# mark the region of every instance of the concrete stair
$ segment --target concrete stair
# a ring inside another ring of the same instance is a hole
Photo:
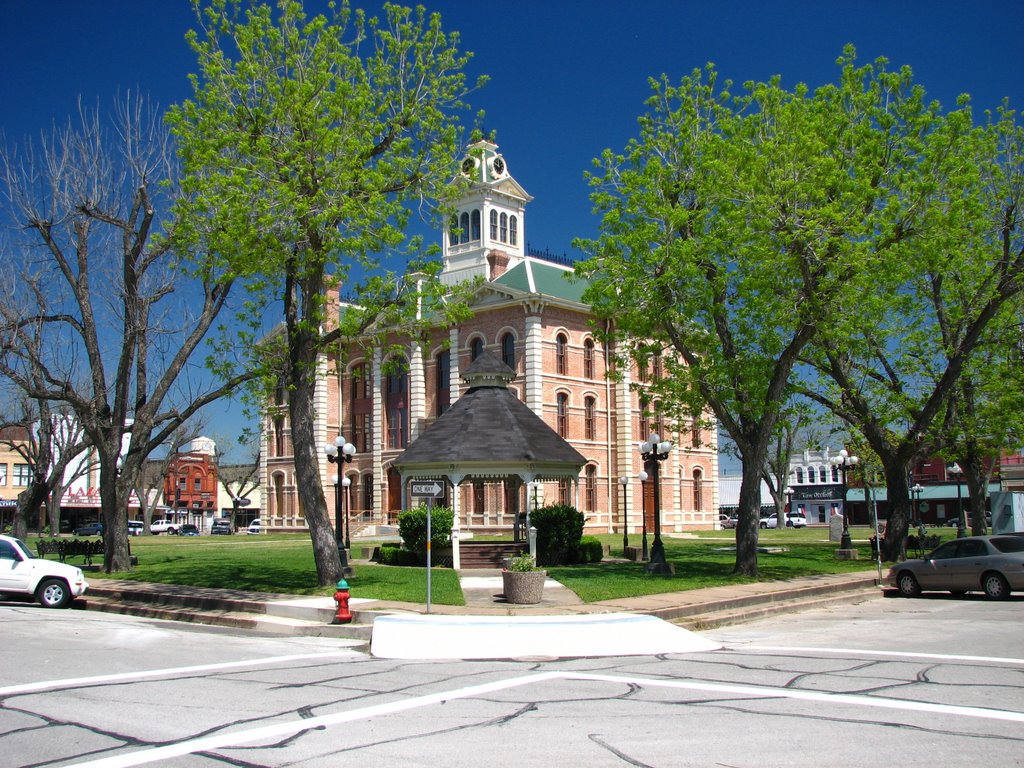
[[[513,557],[528,550],[528,545],[524,542],[460,541],[460,570],[503,568],[505,558]]]

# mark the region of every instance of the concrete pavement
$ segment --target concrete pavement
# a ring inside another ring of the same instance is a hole
[[[621,655],[626,648],[647,653],[668,653],[707,649],[707,644],[691,632],[781,612],[800,610],[838,602],[860,601],[882,596],[875,571],[811,576],[784,581],[759,582],[586,603],[552,578],[546,582],[542,601],[534,605],[513,605],[503,601],[500,570],[460,571],[466,606],[432,605],[428,615],[425,604],[384,601],[358,597],[357,581],[349,605],[354,617],[351,624],[331,625],[336,607],[332,598],[246,592],[237,590],[200,588],[94,578],[82,603],[88,608],[206,625],[238,627],[266,633],[326,636],[372,645],[374,654],[405,658],[467,658],[472,648],[480,659],[513,656],[584,656]],[[653,623],[637,621],[628,617],[650,617]],[[527,624],[532,625],[528,635],[518,634]],[[514,634],[521,641],[509,643]]]

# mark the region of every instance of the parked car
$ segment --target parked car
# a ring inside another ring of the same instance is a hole
[[[144,531],[144,524],[140,521],[129,520],[127,524],[128,526],[128,534],[131,536],[135,536],[142,535]]]
[[[798,512],[786,513],[786,527],[791,528],[800,528],[808,526],[806,516]],[[759,527],[763,529],[777,528],[778,522],[778,516],[776,512],[769,516],[760,520]]]
[[[234,531],[230,519],[217,519],[212,522],[211,529],[211,534],[222,535],[228,535],[233,534]]]
[[[83,595],[88,586],[81,569],[67,564],[36,557],[24,542],[14,537],[0,535],[0,593],[20,594],[33,596],[44,608],[61,608],[67,606],[73,598]]]
[[[739,518],[738,514],[733,514],[725,517],[725,519],[720,520],[722,529],[731,530],[735,529],[737,527]]]
[[[73,534],[76,536],[103,536],[103,524],[99,522],[90,522],[92,523],[87,523],[74,529]]]
[[[261,519],[254,519],[247,528],[247,533],[253,535],[259,534],[262,532]]]
[[[167,533],[171,535],[176,534],[181,526],[173,521],[166,519],[162,519],[153,521],[150,526],[150,531],[153,535],[157,535],[161,533]]]
[[[193,524],[182,524],[178,530],[178,535],[185,536],[199,536],[199,530],[197,526]]]
[[[1008,535],[965,537],[944,543],[923,558],[907,560],[892,567],[888,574],[888,583],[906,597],[918,596],[922,591],[937,590],[960,594],[972,591],[982,591],[989,597],[995,599],[1008,599],[1011,591],[1024,591],[1024,536]]]

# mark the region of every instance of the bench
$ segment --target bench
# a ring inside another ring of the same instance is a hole
[[[48,554],[56,554],[62,564],[69,557],[84,557],[87,565],[92,565],[92,557],[104,555],[104,546],[102,540],[81,539],[55,539],[51,540],[40,540],[36,545],[37,552],[40,557],[44,557]]]

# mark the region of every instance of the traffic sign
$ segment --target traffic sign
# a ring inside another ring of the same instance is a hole
[[[237,506],[241,507],[245,507],[250,505],[251,499],[239,497],[234,500]]]
[[[411,492],[413,496],[435,498],[442,498],[444,491],[444,486],[440,483],[436,481],[430,481],[428,482],[413,482],[411,485]]]

